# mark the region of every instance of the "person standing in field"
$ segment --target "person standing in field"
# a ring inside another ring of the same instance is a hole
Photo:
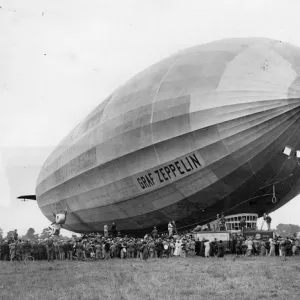
[[[180,256],[181,252],[181,244],[179,240],[177,238],[175,245],[174,257],[175,256]]]
[[[287,237],[283,239],[280,243],[281,256],[285,259],[283,260],[286,260],[287,249],[288,243],[288,239]]]
[[[116,256],[116,246],[115,242],[112,242],[111,246],[110,244],[110,256],[111,258],[115,258]]]
[[[269,243],[270,241],[270,251],[269,256],[275,256],[275,247],[276,243],[273,238],[270,238]]]
[[[175,221],[173,219],[172,223],[173,227],[173,234],[174,232],[177,236],[178,234]]]
[[[108,239],[105,243],[105,244],[104,248],[105,252],[104,260],[106,260],[110,259],[110,242]]]
[[[173,257],[174,256],[175,246],[173,239],[170,241],[170,257]]]
[[[261,242],[260,253],[258,253],[262,256],[265,256],[266,252],[266,248],[265,243],[264,241]]]
[[[162,239],[159,239],[156,245],[157,258],[161,258],[163,257],[163,253],[164,247],[162,241]]]
[[[115,238],[117,234],[117,231],[115,223],[113,221],[111,228],[111,233],[113,238]]]
[[[217,255],[215,255],[219,258],[224,257],[225,251],[225,247],[222,240],[220,240],[218,244],[217,242]]]
[[[209,240],[207,240],[204,242],[205,250],[205,257],[209,257],[210,253],[210,244]]]
[[[58,260],[59,260],[59,251],[58,242],[54,242],[53,240],[53,244],[54,248],[53,251],[54,251],[53,255],[55,255],[55,259]]]
[[[144,241],[141,247],[142,257],[144,260],[147,260],[149,256],[149,249],[147,244],[146,241]]]
[[[75,249],[76,247],[76,252],[77,260],[83,260],[84,256],[83,254],[84,248],[84,246],[81,240],[79,240],[76,244]]]
[[[138,259],[142,259],[142,252],[141,248],[143,243],[141,239],[138,239],[136,242],[136,247],[135,245],[136,251],[136,258]]]
[[[182,238],[181,247],[181,255],[179,256],[186,258],[187,256],[187,243],[185,237],[183,240]]]
[[[19,244],[19,249],[22,261],[23,260],[24,262],[25,258],[25,252],[24,243],[25,245],[24,241],[21,241]]]
[[[205,238],[203,237],[201,242],[200,245],[200,255],[201,257],[205,257]]]
[[[133,240],[129,240],[127,246],[127,250],[128,258],[134,258],[134,250],[135,252],[134,244]]]
[[[104,237],[107,238],[108,236],[108,225],[105,224],[104,227]]]
[[[226,219],[223,213],[222,213],[220,221],[220,231],[225,231],[226,229],[226,225],[225,227],[226,221]]]
[[[71,240],[69,240],[66,245],[67,256],[68,260],[73,260],[73,244]]]
[[[154,227],[151,234],[152,236],[152,238],[156,239],[158,236],[158,232],[156,227]]]
[[[9,244],[10,254],[10,261],[13,261],[15,258],[16,251],[17,245],[17,241],[14,241]]]
[[[153,240],[151,239],[149,243],[149,250],[150,258],[154,258],[155,256],[155,244]]]
[[[271,218],[268,214],[265,214],[264,219],[265,220],[267,224],[267,228],[269,228],[266,230],[270,231],[271,223],[272,219]]]
[[[249,238],[248,239],[246,245],[247,243],[247,256],[252,256],[253,252],[253,246],[254,244],[251,237]]]
[[[54,250],[54,245],[53,240],[50,236],[46,242],[46,244],[47,258],[48,262],[53,262]]]
[[[171,220],[168,225],[169,238],[170,237],[174,236],[173,235],[173,226]]]
[[[1,255],[3,260],[6,261],[8,260],[9,256],[9,251],[10,251],[8,242],[6,239],[1,247]]]
[[[292,246],[292,255],[295,256],[297,252],[297,248],[298,248],[296,244],[296,241],[293,241]]]
[[[240,223],[241,231],[245,231],[246,225],[246,219],[244,215],[240,221]]]
[[[196,256],[200,256],[200,249],[201,243],[199,239],[199,237],[195,243],[195,250]]]
[[[61,240],[59,244],[59,252],[60,260],[64,260],[65,258],[65,245],[63,241]]]

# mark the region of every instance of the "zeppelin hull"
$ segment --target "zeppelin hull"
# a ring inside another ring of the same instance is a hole
[[[68,207],[69,212],[65,228],[78,232],[87,232],[103,230],[103,225],[114,221],[119,229],[129,232],[147,232],[152,226],[165,227],[168,220],[175,220],[181,228],[208,221],[218,213],[253,212],[260,214],[272,211],[289,201],[299,193],[300,168],[296,158],[289,159],[281,153],[286,144],[295,149],[300,149],[300,48],[277,41],[262,39],[232,39],[206,44],[183,51],[147,69],[125,84],[104,101],[63,140],[46,161],[38,178],[36,190],[38,203],[43,213],[52,221],[52,213]],[[276,203],[272,203],[273,184],[276,189]]]

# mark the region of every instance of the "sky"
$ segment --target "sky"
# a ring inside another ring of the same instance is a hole
[[[281,1],[245,0],[211,1],[142,0],[0,0],[0,182],[0,226],[5,232],[16,229],[23,235],[31,226],[39,233],[50,224],[40,211],[35,201],[21,202],[15,197],[25,194],[35,194],[36,179],[44,162],[58,143],[95,107],[117,88],[138,72],[178,51],[186,48],[219,39],[235,37],[263,37],[272,38],[300,46],[299,22],[300,1]],[[274,227],[280,223],[300,224],[298,213],[300,209],[300,197],[294,199],[271,215]]]

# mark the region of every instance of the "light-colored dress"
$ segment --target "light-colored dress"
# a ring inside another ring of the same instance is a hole
[[[205,257],[209,257],[210,249],[210,242],[209,241],[204,243],[205,247]]]
[[[176,240],[175,247],[174,256],[180,256],[181,254],[181,242],[177,241]]]
[[[269,256],[275,256],[275,244],[276,244],[273,240],[271,241],[270,242],[270,249]]]

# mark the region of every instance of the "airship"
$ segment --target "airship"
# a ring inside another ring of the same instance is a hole
[[[38,177],[36,187],[36,200],[43,214],[52,222],[54,214],[68,207],[68,214],[63,228],[79,233],[98,232],[103,231],[103,226],[115,222],[117,229],[130,234],[140,234],[148,232],[155,226],[160,230],[167,230],[168,221],[174,220],[179,228],[188,228],[211,221],[219,214],[255,213],[259,216],[276,210],[298,195],[300,191],[300,49],[293,45],[276,40],[261,38],[238,38],[210,42],[181,51],[155,64],[133,77],[100,103],[55,149],[45,162]]]

